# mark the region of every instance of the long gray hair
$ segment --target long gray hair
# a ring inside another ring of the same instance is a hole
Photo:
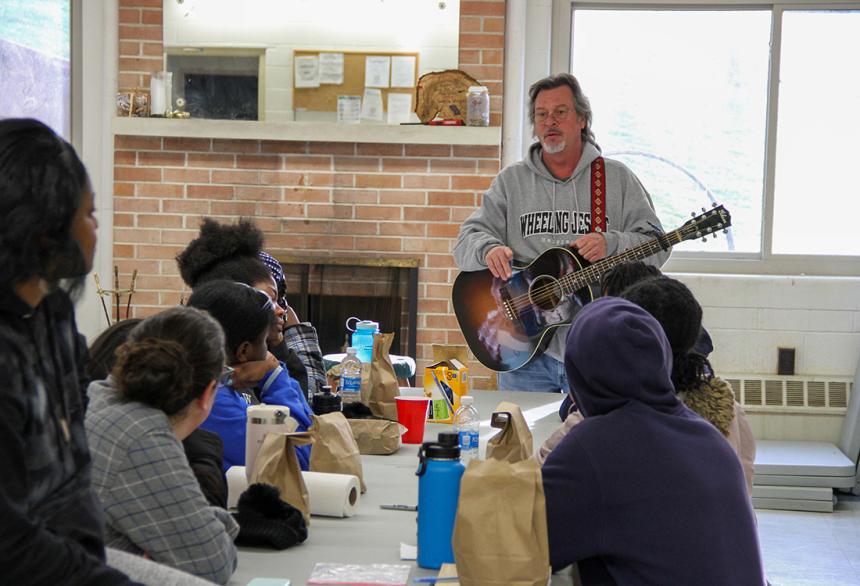
[[[582,139],[596,145],[596,139],[591,129],[592,119],[592,112],[589,99],[585,96],[577,79],[569,73],[560,73],[539,80],[532,85],[529,90],[529,116],[530,122],[534,127],[535,115],[535,102],[538,95],[541,91],[553,89],[564,86],[571,88],[577,114],[585,120],[585,125],[581,132]]]

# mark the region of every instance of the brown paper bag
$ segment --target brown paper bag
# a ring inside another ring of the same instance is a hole
[[[341,412],[332,412],[320,416],[314,415],[311,431],[314,437],[314,443],[311,451],[310,466],[310,471],[354,475],[359,479],[362,493],[366,492],[366,486],[363,479],[362,465],[359,448],[353,435],[351,425]]]
[[[393,421],[397,420],[396,398],[399,394],[399,386],[395,372],[390,360],[389,351],[394,337],[394,333],[374,334],[374,340],[369,381],[370,393],[368,404],[373,414]]]
[[[278,488],[282,499],[301,511],[306,523],[310,523],[309,498],[308,491],[301,473],[300,465],[294,447],[313,443],[313,439],[310,433],[306,432],[283,434],[267,433],[256,458],[249,484],[261,482],[272,485]]]
[[[461,586],[546,586],[550,573],[546,510],[540,466],[533,458],[512,463],[489,459],[470,462],[462,478],[452,544],[455,555],[457,573]]]
[[[402,445],[401,436],[407,429],[396,422],[383,419],[347,419],[361,455],[389,455],[399,450]]]
[[[513,463],[530,458],[533,453],[533,440],[531,432],[519,406],[509,402],[503,401],[494,409],[491,421],[491,426],[503,430],[488,441],[486,451],[486,458],[505,461]]]

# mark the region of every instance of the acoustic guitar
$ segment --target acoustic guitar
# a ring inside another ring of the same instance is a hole
[[[719,206],[694,217],[678,229],[591,264],[573,250],[564,248],[551,248],[525,266],[514,266],[514,274],[507,282],[493,276],[488,269],[459,273],[453,285],[452,302],[457,319],[470,350],[482,364],[495,371],[508,372],[521,367],[542,354],[557,327],[568,325],[581,307],[594,299],[589,285],[598,282],[605,271],[622,263],[644,259],[683,241],[706,237],[731,226],[731,216],[724,206]]]

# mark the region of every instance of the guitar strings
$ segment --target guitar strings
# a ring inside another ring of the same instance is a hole
[[[665,248],[660,244],[661,240],[665,240],[667,244],[666,250],[685,239],[681,236],[685,232],[694,233],[694,225],[687,228],[683,227],[668,234],[663,235],[612,257],[603,259],[581,270],[564,276],[556,281],[561,284],[562,294],[566,286],[575,291],[598,279],[604,271],[604,266],[643,258],[654,254]],[[514,297],[509,300],[510,306],[518,312],[529,306],[553,299],[558,288],[556,282],[536,288],[531,292]],[[581,281],[581,286],[576,286],[576,281]]]

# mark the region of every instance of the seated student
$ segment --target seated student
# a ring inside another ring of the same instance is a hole
[[[600,279],[601,296],[620,296],[623,291],[634,284],[649,279],[662,276],[660,269],[652,265],[647,264],[641,261],[633,261],[619,264],[603,273]],[[710,337],[705,328],[701,326],[699,337],[693,350],[706,357],[713,351],[713,345]],[[559,410],[559,417],[565,422],[569,413],[576,411],[569,394],[564,397]],[[571,425],[576,422],[572,420]]]
[[[127,341],[118,350],[117,361],[109,378],[90,384],[90,404],[86,419],[87,436],[93,459],[93,485],[106,516],[106,540],[110,547],[138,554],[220,584],[228,582],[236,566],[237,555],[233,540],[238,532],[238,525],[226,510],[208,505],[199,488],[180,443],[208,416],[214,400],[217,379],[221,376],[224,364],[223,335],[217,322],[200,310],[177,306],[145,319],[130,332]]]
[[[701,329],[702,310],[689,288],[679,281],[664,276],[640,282],[624,290],[620,296],[643,308],[656,318],[665,332],[673,353],[672,382],[676,392],[685,405],[708,421],[721,432],[735,451],[743,466],[748,493],[752,494],[756,446],[753,433],[742,407],[736,401],[731,385],[713,374],[713,369],[707,359],[694,351],[693,347]]]
[[[660,323],[673,351],[672,382],[678,396],[687,406],[711,423],[724,435],[742,463],[748,492],[751,496],[754,476],[755,440],[743,408],[736,402],[732,388],[728,383],[714,376],[712,367],[706,358],[696,353],[692,345],[700,338],[702,309],[691,292],[682,282],[663,276],[640,281],[624,289],[621,296],[646,309]],[[537,457],[541,463],[575,424],[582,420],[582,414],[572,412],[561,426],[540,446]]]
[[[228,488],[223,468],[223,443],[218,435],[198,427],[182,441],[186,457],[204,496],[211,505],[227,509]],[[101,381],[107,379],[116,362],[116,350],[127,341],[129,333],[143,320],[132,318],[119,321],[106,328],[91,344],[85,370],[89,381]]]
[[[324,368],[316,330],[308,322],[301,322],[286,302],[285,285],[278,282],[278,274],[283,278],[282,270],[278,273],[271,267],[281,267],[273,258],[267,263],[262,251],[264,235],[251,221],[242,219],[235,225],[222,224],[205,217],[199,234],[176,259],[183,281],[193,289],[206,282],[223,279],[243,283],[266,293],[272,301],[276,319],[267,340],[267,346],[272,355],[268,360],[245,363],[237,368],[234,378],[238,384],[255,381],[281,361],[292,377],[297,380],[307,396],[311,396],[325,384]]]
[[[103,515],[90,484],[91,464],[84,426],[85,396],[81,387],[85,347],[76,327],[73,300],[83,288],[84,277],[92,268],[96,240],[95,197],[86,169],[71,146],[42,123],[33,119],[0,119],[0,232],[0,521],[0,577],[3,584],[134,584],[127,574],[147,583],[200,584],[197,578],[140,558],[109,552],[107,564],[103,533]]]
[[[660,324],[645,310],[622,298],[598,298],[575,317],[567,339],[565,366],[584,421],[572,428],[542,466],[551,564],[556,571],[576,562],[584,584],[594,584],[600,577],[616,584],[761,585],[765,584],[753,513],[745,488],[741,466],[727,442],[713,426],[687,408],[675,395],[671,380],[672,351]]]
[[[288,406],[291,415],[298,423],[297,431],[305,431],[311,426],[313,413],[301,388],[282,366],[276,363],[269,371],[264,373],[250,388],[237,388],[232,380],[219,384],[212,412],[201,427],[219,435],[224,443],[224,471],[233,466],[243,466],[245,462],[246,413],[248,405],[261,403]],[[227,281],[210,281],[196,288],[188,301],[188,305],[206,311],[220,323],[225,333],[227,362],[233,368],[248,362],[266,360],[266,340],[274,316],[269,297],[260,291],[244,284]],[[310,445],[296,448],[301,469],[307,470],[309,466]]]

